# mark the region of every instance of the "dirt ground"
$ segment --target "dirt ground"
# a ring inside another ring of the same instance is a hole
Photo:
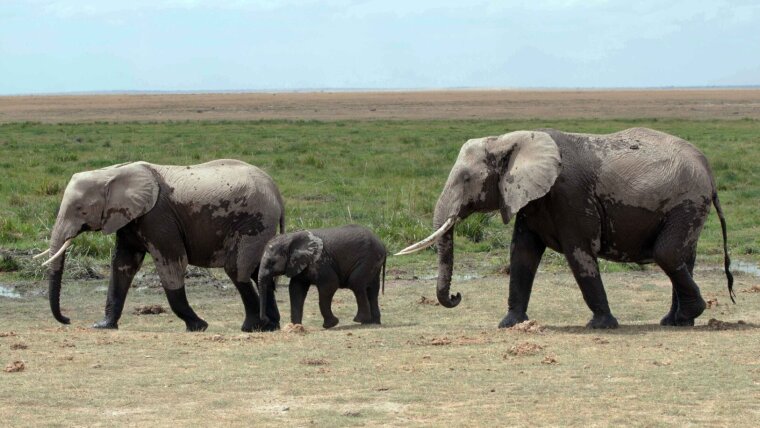
[[[746,118],[760,118],[760,89],[609,90],[466,90],[383,92],[301,92],[279,93],[129,94],[37,96],[0,96],[0,123],[21,121],[54,122],[205,120],[243,120],[288,119],[298,120],[483,119],[641,118],[735,119]]]

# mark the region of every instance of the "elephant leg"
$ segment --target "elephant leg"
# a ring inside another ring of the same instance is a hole
[[[295,278],[292,278],[289,285],[289,291],[291,306],[291,324],[302,324],[303,310],[304,302],[310,286],[311,285]]]
[[[601,278],[596,257],[588,250],[575,246],[568,246],[565,256],[582,293],[585,302],[593,314],[592,319],[587,323],[587,327],[594,328],[616,328],[619,326],[618,322],[611,312],[609,306],[605,290]]]
[[[525,224],[524,216],[518,215],[515,224],[510,251],[510,271],[508,305],[507,313],[500,323],[498,328],[507,328],[524,321],[528,320],[527,309],[536,272],[546,247],[538,235],[528,229]]]
[[[166,295],[170,306],[173,312],[186,323],[186,330],[190,332],[199,331],[205,331],[208,326],[206,322],[197,316],[197,315],[190,306],[186,296],[185,288],[184,286],[177,289],[171,289],[165,288]]]
[[[677,299],[677,308],[672,318],[667,320],[668,325],[689,326],[694,325],[694,320],[706,309],[706,304],[701,295],[699,288],[693,279],[692,275],[696,251],[696,237],[701,229],[701,225],[695,227],[693,223],[677,217],[678,221],[668,222],[664,227],[654,246],[654,257],[655,261],[669,277],[673,286],[674,294]]]
[[[273,331],[279,329],[279,312],[276,312],[276,319],[270,318],[270,322],[265,323],[260,319],[259,312],[259,297],[254,288],[251,279],[239,281],[238,272],[233,268],[225,268],[225,271],[234,284],[240,295],[244,306],[246,316],[240,330],[245,332],[260,331]],[[276,302],[275,304],[275,312],[276,310]]]
[[[381,315],[379,305],[380,281],[379,276],[378,279],[367,289],[371,315],[371,323],[377,324],[381,324]]]
[[[94,323],[93,328],[104,329],[117,329],[119,320],[122,314],[127,294],[135,275],[139,270],[145,257],[145,250],[140,248],[133,238],[127,235],[126,232],[119,231],[117,234],[115,251],[112,260],[111,275],[107,295],[104,318],[101,321]]]
[[[676,326],[676,313],[678,309],[678,296],[675,288],[673,285],[672,290],[672,300],[670,309],[666,315],[660,320],[660,325],[665,326]],[[689,273],[693,278],[693,271],[695,263],[696,257],[696,253],[695,251],[687,264],[687,266]]]
[[[327,329],[333,327],[339,323],[339,319],[335,317],[331,309],[332,300],[337,289],[337,282],[335,285],[329,284],[322,284],[318,285],[320,311],[324,319],[323,328]]]
[[[364,324],[368,324],[372,322],[372,315],[371,313],[367,287],[360,285],[353,290],[357,304],[357,314],[352,321]]]
[[[167,262],[160,253],[151,253],[156,265],[156,269],[167,297],[170,306],[173,312],[181,319],[185,322],[187,331],[204,331],[209,325],[196,314],[190,306],[186,296],[184,280],[184,276],[187,264],[185,255],[181,256],[179,262],[175,261]]]

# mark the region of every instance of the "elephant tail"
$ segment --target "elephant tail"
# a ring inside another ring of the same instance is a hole
[[[386,266],[387,256],[383,261],[382,280],[382,293],[384,296],[385,280],[386,270]]]
[[[735,293],[733,290],[733,277],[729,269],[731,262],[727,246],[727,230],[726,221],[718,198],[717,191],[713,191],[712,200],[719,218],[722,230],[724,255],[724,268],[728,283],[729,296],[734,304],[735,302]]]

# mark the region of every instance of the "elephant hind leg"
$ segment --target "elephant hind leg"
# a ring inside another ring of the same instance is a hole
[[[381,315],[379,305],[380,281],[379,275],[378,273],[377,280],[367,289],[371,316],[371,323],[377,324],[381,324]]]
[[[661,320],[661,324],[687,326],[694,325],[694,321],[704,310],[706,306],[699,289],[692,276],[696,255],[696,245],[698,234],[701,229],[701,223],[695,226],[692,222],[680,218],[676,221],[669,221],[664,227],[654,246],[654,259],[656,263],[670,278],[673,288],[671,311]]]

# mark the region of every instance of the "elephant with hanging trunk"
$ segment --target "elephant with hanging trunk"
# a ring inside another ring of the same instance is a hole
[[[49,264],[49,300],[53,315],[60,323],[69,324],[69,319],[61,314],[59,301],[66,250],[76,236],[85,231],[101,231],[105,234],[116,233],[116,245],[114,250],[104,319],[93,326],[97,328],[117,328],[129,287],[142,264],[146,252],[151,254],[171,308],[175,314],[185,322],[188,331],[204,331],[208,324],[195,313],[188,303],[185,291],[184,276],[188,264],[203,267],[222,267],[234,283],[242,298],[246,313],[242,331],[279,329],[279,313],[273,296],[265,303],[267,323],[259,315],[259,301],[251,280],[256,278],[259,262],[267,241],[276,234],[277,226],[284,232],[284,210],[282,198],[276,185],[268,175],[259,169],[242,161],[226,159],[190,166],[169,166],[140,162],[128,163],[74,174],[66,187],[51,237],[49,251],[52,256],[45,264]]]
[[[438,301],[447,308],[458,306],[461,294],[449,295],[453,266],[454,224],[475,212],[499,211],[505,224],[515,218],[510,254],[508,310],[498,327],[509,327],[528,319],[527,311],[533,280],[544,251],[548,247],[564,255],[593,316],[587,326],[594,328],[616,328],[619,324],[610,309],[597,264],[598,257],[619,262],[656,263],[670,278],[672,285],[671,308],[661,321],[661,325],[692,325],[705,308],[705,303],[693,278],[697,242],[711,205],[715,205],[723,233],[724,264],[730,298],[734,298],[724,219],[711,170],[704,155],[689,143],[677,137],[646,128],[633,128],[606,135],[568,133],[550,129],[512,132],[505,135],[468,140],[462,148],[435,207],[433,235],[397,253],[407,254],[437,243],[439,269],[437,291]]]

